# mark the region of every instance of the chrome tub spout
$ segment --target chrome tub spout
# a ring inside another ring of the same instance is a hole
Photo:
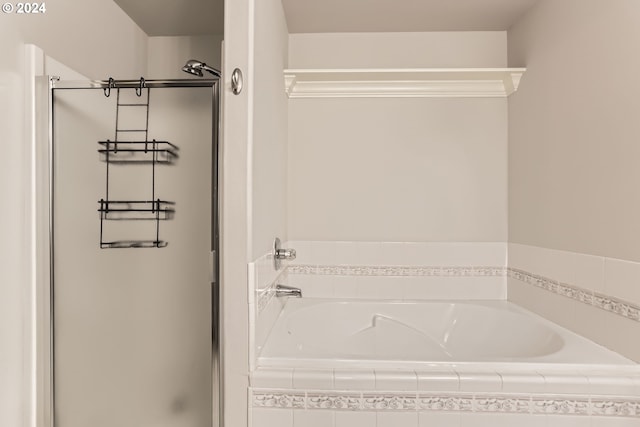
[[[286,296],[300,298],[302,297],[302,293],[301,289],[293,287],[281,285],[276,285],[276,296],[279,297]]]

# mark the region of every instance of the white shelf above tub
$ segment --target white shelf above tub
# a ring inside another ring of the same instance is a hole
[[[422,69],[284,69],[285,90],[289,98],[328,98],[399,97],[506,97],[517,90],[521,78],[527,68],[426,68]]]

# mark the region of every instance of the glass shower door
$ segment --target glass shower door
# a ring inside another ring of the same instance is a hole
[[[53,104],[53,300],[54,342],[54,418],[56,427],[198,427],[215,425],[214,394],[216,351],[212,345],[212,288],[212,259],[215,194],[215,91],[210,87],[153,87],[139,96],[133,89],[112,90],[108,97],[102,89],[54,89]],[[103,142],[122,141],[167,141],[175,147],[175,158],[165,163],[148,152],[133,153],[140,161],[126,161],[125,145],[107,147],[111,162],[106,161]],[[150,211],[122,214],[112,210],[107,218],[99,209],[107,193],[110,200],[141,201],[170,200],[175,213],[159,219],[152,203]],[[167,247],[140,248],[133,244],[118,244],[101,248],[100,242],[139,242],[154,240],[166,241]],[[143,137],[137,131],[146,119],[148,134]],[[144,107],[134,106],[148,102],[148,115]]]

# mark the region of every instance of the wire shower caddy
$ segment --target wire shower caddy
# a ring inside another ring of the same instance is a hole
[[[105,197],[99,200],[100,232],[100,248],[160,248],[168,246],[168,242],[160,239],[160,222],[172,219],[175,213],[175,202],[161,199],[156,194],[156,166],[173,164],[178,159],[178,146],[166,141],[149,140],[149,122],[150,88],[146,87],[144,78],[140,79],[139,87],[135,88],[135,94],[140,99],[146,90],[146,102],[121,102],[121,88],[116,87],[115,81],[110,77],[108,86],[104,90],[105,97],[110,97],[112,88],[116,90],[115,140],[98,141],[99,146],[98,151],[100,160],[106,164],[106,178]],[[110,198],[110,183],[114,165],[133,165],[151,167],[151,197],[147,199],[133,200],[119,200]],[[113,240],[105,240],[107,222],[116,220],[135,221],[140,220],[155,221],[155,234],[151,239]],[[144,128],[121,128],[121,115],[125,110],[144,109]],[[142,139],[121,137],[141,134]]]

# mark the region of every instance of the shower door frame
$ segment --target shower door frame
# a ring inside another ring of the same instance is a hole
[[[142,80],[88,81],[62,81],[56,76],[46,76],[46,83],[39,80],[36,84],[35,102],[41,115],[46,114],[46,121],[35,129],[41,146],[34,163],[39,163],[46,172],[40,177],[40,181],[46,180],[46,184],[35,190],[39,195],[38,200],[47,199],[43,205],[48,208],[47,225],[41,227],[38,239],[48,252],[48,259],[42,258],[38,263],[39,270],[48,269],[48,275],[42,274],[42,286],[39,292],[39,312],[44,314],[38,325],[37,341],[40,348],[38,354],[40,375],[37,379],[36,394],[37,419],[48,427],[56,427],[55,412],[54,328],[55,278],[54,274],[55,242],[54,230],[55,174],[54,156],[55,152],[54,129],[54,93],[58,90],[93,90],[110,88],[139,88]],[[212,96],[211,223],[211,298],[212,380],[212,427],[219,427],[223,418],[221,378],[220,323],[220,218],[219,189],[221,149],[220,138],[221,118],[220,79],[169,79],[167,80],[144,80],[145,88],[191,88],[196,87],[211,88]],[[46,133],[46,151],[44,147],[45,139],[41,136]],[[40,216],[40,223],[44,222],[44,216]],[[46,86],[46,96],[44,92],[42,86]]]

